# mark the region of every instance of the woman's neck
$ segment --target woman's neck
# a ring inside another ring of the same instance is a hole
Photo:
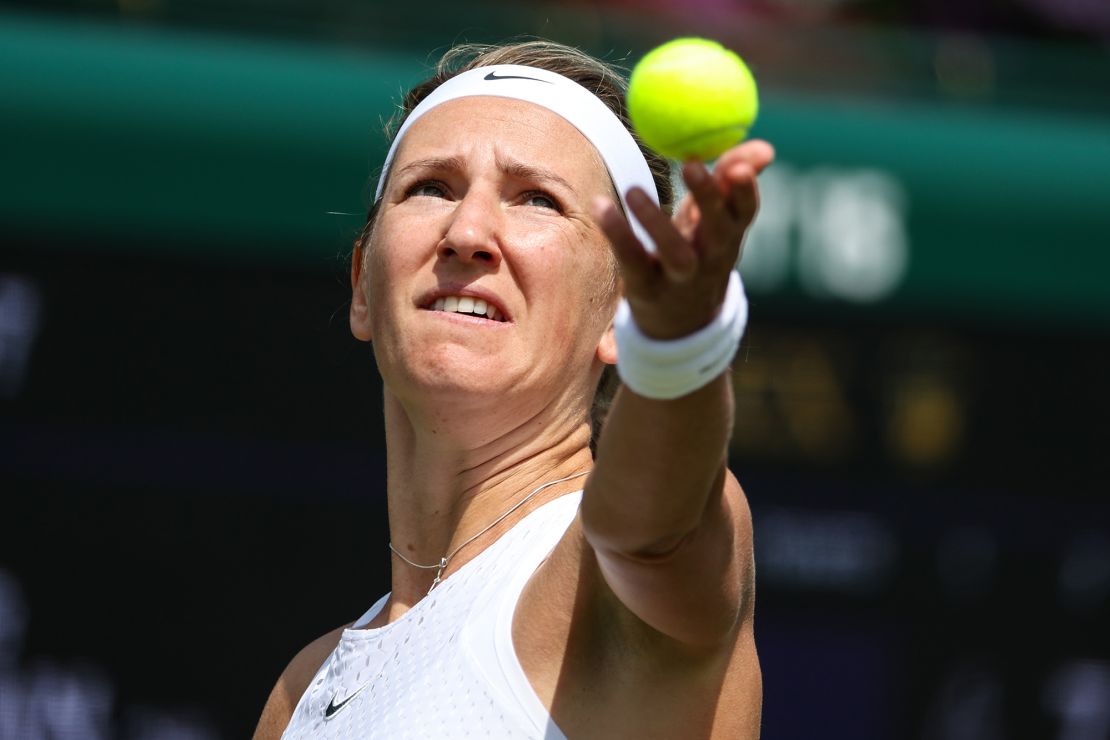
[[[415,421],[399,400],[387,393],[385,404],[387,447],[389,519],[392,546],[413,563],[433,565],[472,537],[479,536],[452,556],[441,577],[446,577],[481,552],[529,512],[560,495],[581,488],[584,479],[577,478],[544,489],[502,521],[490,526],[524,497],[546,483],[592,469],[588,422],[545,410],[514,416],[502,412],[480,419],[466,413]],[[417,568],[394,555],[392,566],[392,596],[387,621],[391,621],[428,592],[437,570]]]

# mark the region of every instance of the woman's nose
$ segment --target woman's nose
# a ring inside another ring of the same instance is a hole
[[[438,254],[441,259],[456,259],[467,262],[479,262],[494,268],[501,262],[500,238],[503,215],[499,200],[491,195],[472,190],[459,203],[452,214],[450,223],[438,248]]]

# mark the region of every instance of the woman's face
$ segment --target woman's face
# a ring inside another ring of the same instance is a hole
[[[607,331],[616,301],[615,270],[607,241],[590,214],[594,198],[614,195],[608,175],[597,151],[571,124],[544,108],[512,99],[473,97],[451,101],[431,110],[411,126],[398,148],[356,284],[351,326],[358,337],[373,340],[378,364],[389,391],[403,399],[434,399],[437,391],[519,398],[531,395],[548,404],[553,396],[573,397],[588,406],[601,361],[614,361]]]

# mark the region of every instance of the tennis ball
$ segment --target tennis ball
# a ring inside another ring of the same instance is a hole
[[[628,110],[634,128],[645,144],[665,156],[681,160],[692,159],[711,160],[743,139],[756,118],[758,107],[756,83],[749,69],[738,55],[714,41],[697,38],[678,38],[653,49],[638,62],[631,75],[627,97]]]

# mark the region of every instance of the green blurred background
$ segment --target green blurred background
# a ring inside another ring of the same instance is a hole
[[[753,305],[753,321],[736,365],[738,409],[731,463],[753,502],[760,578],[758,634],[766,681],[765,738],[1110,738],[1110,513],[1104,448],[1110,296],[1110,8],[1104,1],[792,0],[425,4],[290,0],[73,0],[0,4],[0,718],[0,737],[231,738],[249,733],[272,682],[299,645],[360,613],[388,586],[379,384],[370,352],[346,332],[346,254],[361,225],[387,141],[381,129],[402,95],[450,44],[537,35],[576,45],[627,68],[652,45],[682,34],[714,37],[745,56],[761,85],[762,113],[752,133],[775,143],[780,159],[762,178],[763,208],[741,264]],[[366,590],[334,594],[315,585],[323,572]]]

